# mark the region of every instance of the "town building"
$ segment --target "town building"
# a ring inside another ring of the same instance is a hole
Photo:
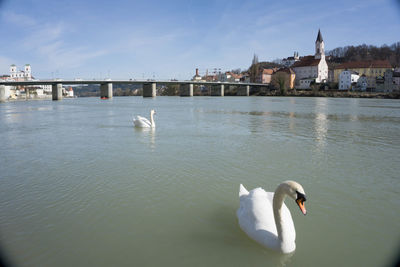
[[[376,81],[377,82],[376,91],[383,92],[391,92],[399,90],[394,79],[395,72],[391,70],[387,70],[386,72],[385,70],[384,76],[379,76]]]
[[[24,69],[25,70],[17,70],[17,68],[15,64],[12,64],[10,67],[10,78],[16,81],[25,81],[32,80],[32,77],[31,68],[30,64],[25,64]]]
[[[356,61],[348,62],[341,64],[337,66],[334,71],[334,81],[338,83],[339,81],[339,75],[342,71],[346,70],[350,70],[359,73],[359,75],[365,75],[367,79],[368,83],[368,88],[375,89],[378,81],[378,83],[382,80],[378,77],[383,77],[387,70],[392,70],[392,67],[388,60],[371,60],[369,61]]]
[[[364,75],[366,74],[362,74],[359,78],[357,82],[357,86],[356,90],[365,91],[366,91],[369,86],[368,85],[368,80],[366,76]]]
[[[339,80],[338,89],[341,90],[348,90],[352,89],[352,87],[356,85],[359,78],[360,77],[359,74],[353,71],[349,70],[343,70],[339,75]]]
[[[256,80],[257,83],[269,84],[271,83],[271,79],[273,74],[277,69],[278,68],[269,68],[267,69],[263,69],[259,76]]]
[[[202,78],[199,74],[199,70],[197,67],[196,70],[195,74],[192,79],[192,81],[201,81],[202,79]]]
[[[242,74],[239,74],[231,72],[225,72],[221,77],[221,82],[239,82],[242,77]]]
[[[319,83],[323,83],[327,81],[328,77],[328,67],[325,56],[325,45],[320,31],[319,29],[315,45],[315,55],[313,56],[311,55],[303,57],[292,65],[292,69],[294,70],[295,74],[295,87],[301,89],[310,89],[310,85],[312,82]]]
[[[13,99],[17,98],[21,96],[28,98],[43,98],[51,95],[52,91],[51,85],[31,85],[29,86],[6,86],[6,99]],[[18,70],[17,65],[13,64],[9,67],[10,73],[9,75],[3,75],[0,80],[17,81],[39,81],[33,77],[32,72],[31,65],[26,63],[22,70]]]
[[[393,72],[393,78],[394,90],[395,90],[399,91],[400,89],[400,68],[396,68]]]
[[[296,62],[300,60],[298,52],[294,52],[294,56],[292,57],[288,57],[284,59],[283,58],[281,63],[286,67],[290,67]]]

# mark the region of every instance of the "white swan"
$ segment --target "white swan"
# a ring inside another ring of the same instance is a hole
[[[141,116],[137,116],[133,118],[134,125],[135,127],[146,128],[154,128],[155,126],[153,115],[157,113],[152,109],[150,112],[150,122],[148,119]]]
[[[240,184],[239,194],[240,202],[240,206],[237,211],[237,215],[240,227],[248,236],[264,246],[271,249],[285,253],[289,253],[295,251],[295,239],[296,235],[293,221],[289,210],[284,203],[286,195],[296,200],[297,205],[299,206],[304,215],[306,215],[306,210],[304,204],[306,199],[304,190],[300,184],[294,181],[285,181],[278,186],[275,192],[267,192],[261,188],[257,188],[248,192],[242,184]]]

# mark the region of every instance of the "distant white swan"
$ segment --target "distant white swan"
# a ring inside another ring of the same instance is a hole
[[[133,122],[135,127],[144,128],[154,128],[155,126],[153,115],[157,113],[152,109],[150,112],[150,122],[147,118],[140,116],[138,116],[134,117]]]
[[[239,194],[240,202],[240,206],[237,211],[237,215],[240,227],[248,236],[264,246],[271,249],[285,253],[293,252],[296,248],[295,241],[296,236],[294,224],[289,210],[284,203],[286,195],[294,199],[305,216],[306,210],[304,204],[306,200],[304,189],[300,184],[294,181],[285,181],[278,186],[275,192],[267,192],[261,188],[257,188],[248,192],[242,184],[240,184]]]

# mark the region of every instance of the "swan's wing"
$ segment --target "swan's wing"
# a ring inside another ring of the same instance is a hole
[[[273,193],[264,191],[262,188],[257,188],[252,190],[251,190],[247,196],[242,196],[240,199],[240,206],[237,212],[238,219],[241,226],[243,230],[249,234],[248,230],[249,231],[254,231],[259,229],[263,229],[277,235],[277,233],[274,218],[272,202],[273,202]]]
[[[135,117],[133,121],[136,128],[137,127],[150,127],[151,125],[152,124],[148,121],[149,120],[145,118],[140,116],[136,116],[136,119]]]
[[[137,119],[143,122],[144,123],[148,124],[149,126],[151,124],[149,120],[146,118],[141,116],[137,116]]]

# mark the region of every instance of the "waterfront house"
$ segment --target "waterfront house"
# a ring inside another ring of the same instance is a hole
[[[309,89],[310,85],[313,81],[317,83],[323,83],[327,81],[328,77],[328,66],[325,58],[325,54],[324,43],[321,33],[319,29],[315,45],[315,55],[313,56],[311,55],[300,58],[300,60],[294,63],[292,67],[295,73],[295,87],[301,89]]]
[[[400,68],[396,68],[393,72],[393,78],[394,90],[395,90],[399,91],[400,89]]]
[[[367,91],[365,90],[369,87],[368,84],[368,80],[364,73],[363,75],[360,76],[357,82],[356,89],[362,91]]]
[[[398,88],[394,80],[394,71],[390,70],[386,70],[382,78],[382,76],[377,77],[376,84],[376,91],[383,92],[392,92],[398,90]]]
[[[383,77],[385,72],[392,69],[392,67],[388,60],[371,60],[369,61],[357,61],[347,62],[339,65],[335,68],[334,72],[334,76],[335,82],[339,82],[339,74],[344,70],[350,70],[359,73],[359,75],[365,75],[368,81],[368,88],[376,88],[376,82],[378,77]]]
[[[341,90],[348,90],[352,89],[352,86],[356,84],[359,78],[360,77],[358,73],[350,70],[343,70],[339,75],[339,80],[338,89]]]

